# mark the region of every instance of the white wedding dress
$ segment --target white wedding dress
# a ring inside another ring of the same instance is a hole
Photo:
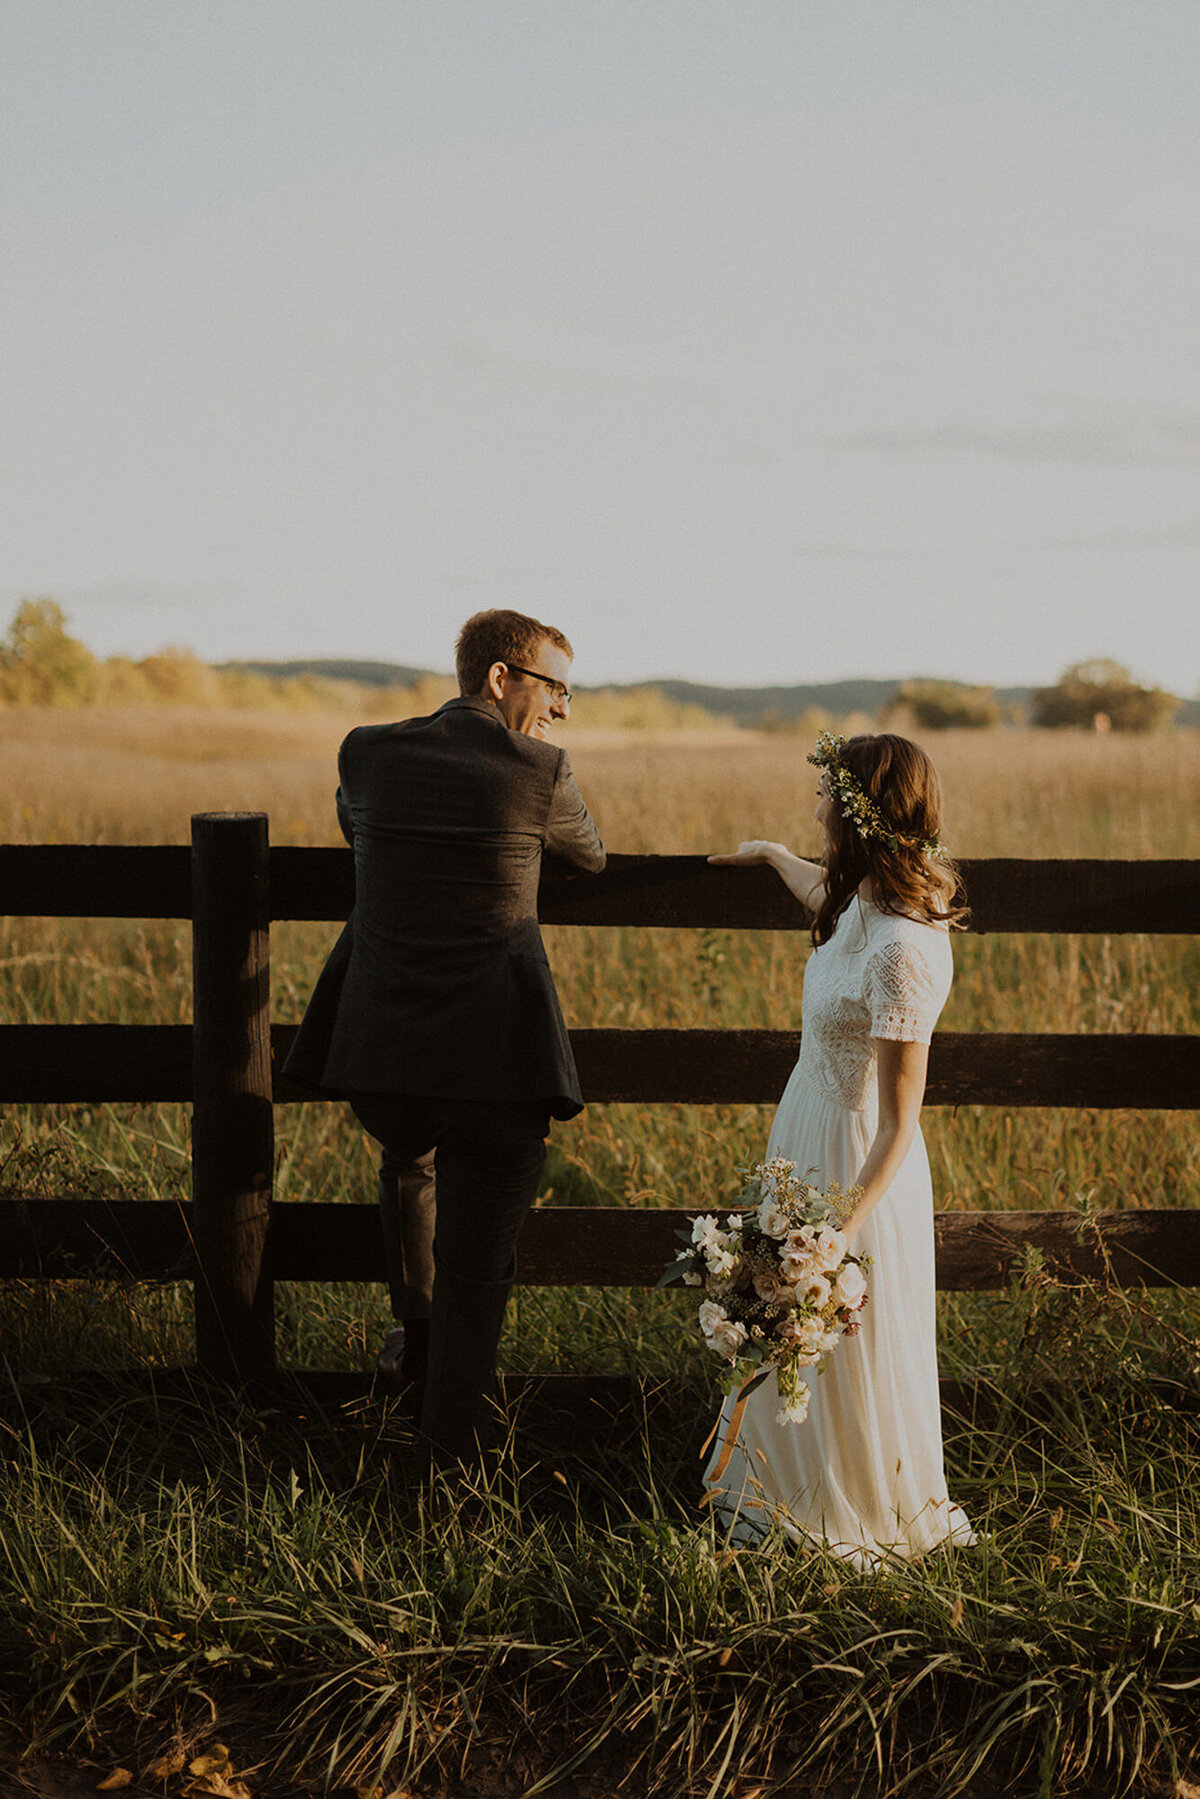
[[[719,1525],[748,1542],[775,1521],[796,1540],[814,1539],[862,1566],[874,1565],[887,1553],[911,1558],[946,1542],[974,1541],[966,1516],[948,1497],[944,1470],[936,1352],[935,1274],[931,1176],[919,1128],[902,1166],[855,1238],[854,1252],[872,1257],[861,1331],[838,1345],[823,1373],[806,1369],[812,1402],[805,1422],[779,1425],[777,1383],[769,1376],[749,1397],[732,1457],[711,1491]],[[810,958],[805,971],[801,1052],[775,1115],[766,1154],[792,1159],[802,1179],[853,1186],[877,1130],[878,1106],[876,1038],[928,1043],[953,979],[949,936],[944,928],[886,912],[857,896],[838,920],[834,933]],[[723,1408],[705,1482],[720,1460],[733,1398]]]

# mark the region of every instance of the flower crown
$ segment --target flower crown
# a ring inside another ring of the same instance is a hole
[[[822,731],[818,737],[816,747],[807,757],[808,762],[824,770],[828,776],[832,797],[836,798],[839,808],[863,837],[876,837],[893,849],[919,847],[922,853],[931,857],[945,856],[944,846],[935,838],[927,840],[902,837],[890,826],[841,759],[847,739],[839,734]]]

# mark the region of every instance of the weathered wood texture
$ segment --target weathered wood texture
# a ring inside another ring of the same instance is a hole
[[[1095,1035],[938,1032],[932,1043],[926,1105],[1200,1108],[1200,1035]],[[646,1103],[773,1103],[779,1096],[798,1054],[801,1033],[748,1030],[590,1030],[571,1033],[586,1098],[592,1103],[639,1101]],[[189,1101],[192,1090],[192,1031],[188,1026],[60,1026],[0,1025],[0,1103],[51,1102]],[[280,1073],[296,1027],[277,1025],[271,1031],[276,1103],[292,1103],[310,1097]]]
[[[979,932],[1193,932],[1200,928],[1200,862],[1190,861],[1045,860],[979,859],[960,864],[971,911],[970,929]],[[613,855],[601,876],[570,881],[550,875],[544,883],[540,911],[546,923],[804,929],[807,915],[769,868],[710,867],[703,856],[635,857]]]
[[[192,1205],[150,1200],[112,1199],[68,1193],[55,1197],[0,1197],[0,1278],[39,1279],[112,1279],[130,1281],[191,1281],[196,1270]]]
[[[193,915],[192,1220],[198,1267],[195,1288],[197,1362],[206,1373],[228,1380],[269,1381],[274,1371],[274,1287],[269,1252],[274,1153],[270,1029],[267,821],[265,814],[204,814],[193,817],[192,870]]]
[[[1078,1036],[1067,1034],[963,1033],[937,1032],[931,1047],[926,1103],[932,1105],[980,1104],[1026,1106],[1191,1108],[1200,1105],[1200,1036]],[[799,1032],[671,1030],[580,1030],[571,1033],[585,1095],[592,1102],[638,1099],[646,1102],[773,1103],[782,1091],[799,1051]]]
[[[1042,1250],[1049,1268],[1064,1281],[1109,1278],[1127,1286],[1200,1286],[1200,1209],[1106,1211],[1089,1220],[1074,1212],[945,1212],[935,1215],[938,1286],[944,1290],[981,1290],[1005,1286],[1019,1270],[1026,1246]],[[190,1205],[66,1196],[56,1198],[0,1200],[0,1278],[186,1280],[195,1277],[194,1210]],[[651,1287],[678,1252],[678,1230],[689,1230],[697,1211],[547,1207],[532,1211],[521,1236],[518,1284]],[[275,1279],[330,1281],[383,1280],[383,1247],[377,1207],[323,1202],[277,1204],[273,1211],[272,1264]]]
[[[191,847],[187,846],[0,845],[0,915],[40,917],[191,918]]]
[[[1200,929],[1200,861],[972,859],[961,863],[976,932],[1190,933]],[[805,929],[805,913],[768,868],[711,868],[703,856],[613,856],[601,876],[572,879],[548,869],[542,886],[541,912],[544,923],[699,927]],[[8,916],[191,917],[189,851],[183,846],[0,846],[0,911]],[[348,849],[279,847],[270,850],[270,916],[274,919],[344,920],[354,901],[353,859]]]
[[[192,1027],[185,1025],[9,1025],[0,1025],[0,1103],[93,1103],[190,1101],[192,1093]]]

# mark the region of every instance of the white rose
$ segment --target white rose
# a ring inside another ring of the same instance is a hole
[[[782,1256],[780,1266],[782,1274],[793,1285],[801,1285],[812,1275],[820,1272],[814,1258],[808,1254],[795,1254],[789,1251]]]
[[[724,1324],[715,1329],[710,1338],[710,1345],[714,1351],[730,1361],[735,1360],[739,1349],[746,1339],[747,1331],[743,1323],[726,1319]]]
[[[787,1236],[793,1226],[787,1214],[772,1197],[765,1197],[758,1208],[757,1220],[760,1231],[766,1236],[778,1240]]]
[[[847,1262],[841,1269],[837,1276],[833,1291],[838,1303],[854,1311],[861,1305],[866,1295],[867,1285],[862,1269],[857,1263]]]
[[[816,1256],[823,1271],[830,1272],[838,1267],[844,1259],[847,1248],[846,1238],[842,1232],[830,1226],[825,1226],[820,1232],[815,1245]]]
[[[729,1322],[728,1316],[723,1307],[710,1299],[706,1299],[699,1307],[698,1319],[702,1332],[707,1336],[711,1337],[716,1329]]]
[[[807,1301],[819,1311],[829,1302],[832,1290],[829,1282],[824,1275],[814,1272],[799,1286],[798,1291],[801,1298]]]
[[[804,1225],[790,1230],[785,1240],[784,1249],[786,1254],[800,1257],[808,1254],[814,1243],[816,1234],[811,1225]]]

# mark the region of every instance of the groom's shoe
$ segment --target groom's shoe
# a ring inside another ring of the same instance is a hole
[[[409,1389],[422,1387],[426,1376],[429,1351],[429,1321],[425,1318],[413,1318],[396,1326],[386,1335],[377,1360],[376,1380],[386,1393],[397,1395]]]
[[[403,1361],[406,1344],[406,1329],[401,1325],[388,1333],[385,1337],[377,1360],[376,1377],[378,1383],[388,1394],[399,1394],[407,1383],[403,1371]]]

